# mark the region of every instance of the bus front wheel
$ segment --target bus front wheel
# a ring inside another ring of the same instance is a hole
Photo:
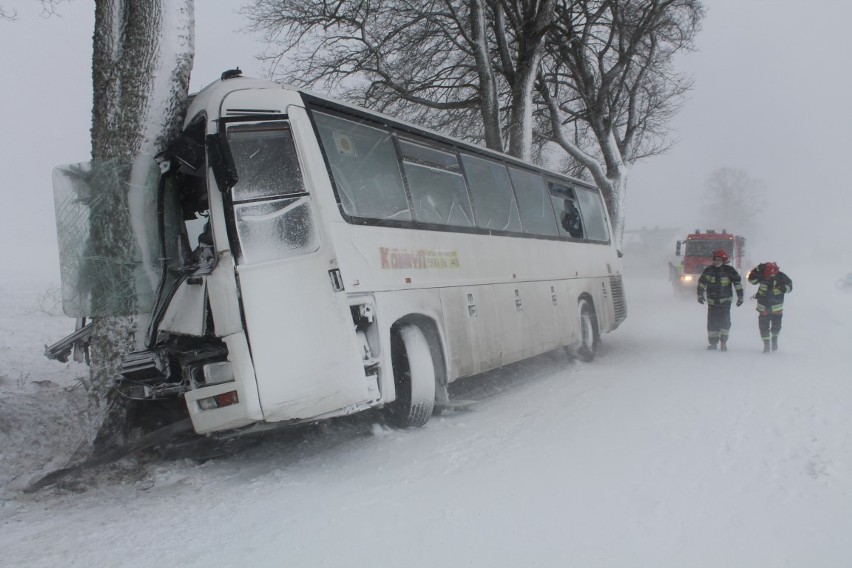
[[[590,300],[584,298],[579,301],[578,308],[579,319],[581,335],[581,342],[577,354],[577,358],[585,362],[590,362],[595,359],[598,343],[598,334],[596,317],[593,305]]]
[[[391,353],[396,394],[396,400],[388,406],[388,416],[390,423],[400,427],[417,427],[425,425],[431,416],[434,408],[436,389],[436,373],[428,341],[422,331],[416,325],[404,324],[395,329],[391,336]]]

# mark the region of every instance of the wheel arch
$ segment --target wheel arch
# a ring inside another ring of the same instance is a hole
[[[438,402],[446,402],[447,396],[448,373],[446,355],[446,347],[444,341],[444,336],[437,321],[431,317],[423,314],[412,313],[400,317],[394,321],[390,328],[390,335],[397,333],[398,329],[405,325],[416,325],[421,331],[428,342],[436,377],[436,398]]]

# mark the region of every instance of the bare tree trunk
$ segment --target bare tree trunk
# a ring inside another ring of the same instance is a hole
[[[488,148],[498,151],[503,151],[504,147],[500,122],[499,97],[496,80],[493,67],[490,65],[486,15],[482,0],[471,0],[470,18],[471,34],[473,42],[472,53],[475,60],[480,83],[479,90],[481,99],[480,112],[483,122],[484,142]]]
[[[540,71],[539,66],[543,53],[544,43],[555,16],[555,0],[544,0],[535,3],[516,2],[506,3],[513,5],[515,9],[512,13],[510,19],[515,30],[515,51],[514,66],[507,74],[510,85],[511,115],[509,125],[509,144],[508,153],[525,160],[529,160],[532,153],[532,138],[533,122],[532,117],[534,108],[533,95],[536,80]]]
[[[620,249],[622,244],[625,224],[624,203],[626,191],[629,166],[623,165],[616,168],[616,173],[609,178],[610,182],[609,186],[603,189],[602,193],[609,211],[613,228],[613,239],[617,247]]]
[[[118,159],[131,165],[121,183],[130,183],[141,167],[140,155],[152,156],[163,149],[165,142],[177,131],[184,112],[193,57],[193,0],[96,0],[93,60],[93,89],[92,160]],[[134,316],[95,317],[91,346],[91,408],[96,418],[96,445],[121,445],[125,440],[126,406],[120,401],[114,386],[123,356],[135,347],[138,333],[144,333],[144,329],[137,329],[139,318]],[[131,197],[125,201],[116,197],[121,191],[99,199],[98,205],[92,207],[91,238],[96,256],[115,258],[134,246],[133,231],[132,185],[129,190]],[[111,268],[114,272],[107,280],[126,283],[125,287],[95,290],[93,296],[118,295],[118,304],[122,313],[136,313],[132,268],[116,262]]]

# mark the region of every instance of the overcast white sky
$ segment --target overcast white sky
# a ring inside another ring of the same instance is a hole
[[[830,249],[842,260],[837,275],[852,268],[852,252],[845,236],[852,204],[849,188],[847,133],[852,132],[852,82],[847,61],[852,54],[852,35],[846,30],[852,21],[852,3],[842,0],[705,0],[708,13],[698,40],[698,51],[680,58],[679,68],[694,75],[695,87],[681,114],[672,123],[678,143],[668,154],[635,166],[628,183],[627,226],[701,227],[700,207],[703,182],[712,170],[725,166],[741,168],[767,183],[770,195],[765,223],[776,222],[773,238],[752,245],[783,263],[784,255],[804,255]],[[51,183],[52,166],[88,160],[91,107],[91,43],[94,1],[76,0],[60,8],[61,17],[41,18],[38,0],[0,0],[3,5],[18,10],[18,22],[0,22],[0,44],[4,75],[0,100],[4,113],[4,134],[0,139],[6,203],[0,209],[0,237],[4,243],[1,278],[58,279]],[[236,13],[241,1],[196,0],[196,60],[192,78],[193,91],[216,78],[223,70],[239,65],[247,75],[259,75],[263,67],[253,59],[263,46],[252,37],[238,33],[243,19]]]
[[[852,83],[847,62],[852,54],[852,36],[847,32],[852,19],[852,3],[841,0],[819,0],[807,3],[794,0],[706,0],[707,16],[698,41],[698,51],[681,58],[681,68],[694,76],[695,87],[685,108],[673,123],[679,143],[669,154],[636,166],[630,180],[627,208],[628,226],[656,225],[678,225],[662,204],[669,203],[673,212],[682,212],[687,227],[702,227],[698,206],[704,181],[712,170],[725,166],[738,167],[767,183],[770,201],[764,223],[775,227],[770,237],[754,243],[754,250],[779,258],[787,254],[812,254],[829,249],[847,269],[852,268],[852,250],[846,240],[852,206],[848,169],[852,115]],[[809,241],[813,246],[794,246]]]

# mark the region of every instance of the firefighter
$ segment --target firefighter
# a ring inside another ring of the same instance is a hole
[[[712,252],[712,264],[704,269],[698,281],[697,294],[699,303],[704,304],[706,295],[706,302],[708,306],[707,325],[708,337],[708,350],[716,350],[718,344],[721,351],[727,351],[727,341],[731,324],[730,310],[733,297],[732,289],[737,295],[736,305],[741,306],[743,302],[743,290],[739,273],[731,266],[727,264],[728,256],[725,250],[720,249]]]
[[[763,354],[778,351],[778,336],[781,330],[784,296],[792,291],[792,281],[785,273],[781,272],[777,264],[773,262],[766,262],[760,264],[749,272],[747,278],[749,283],[758,285],[758,290],[755,295],[757,302],[759,332],[764,344]]]

